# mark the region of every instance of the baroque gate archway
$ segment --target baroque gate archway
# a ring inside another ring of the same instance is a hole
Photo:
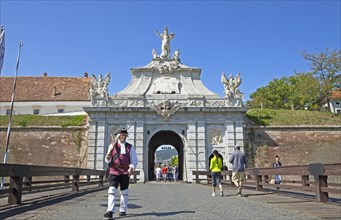
[[[155,160],[155,152],[159,146],[164,145],[171,145],[177,150],[178,154],[179,162],[178,167],[179,171],[179,175],[178,179],[181,180],[183,179],[183,167],[184,161],[183,152],[184,146],[181,138],[179,135],[172,131],[159,131],[158,133],[154,134],[150,141],[149,140],[148,149],[149,152],[148,157],[148,163],[150,164],[154,162]],[[154,172],[154,167],[153,165],[153,169],[148,171],[148,180],[155,180],[151,177],[153,177],[152,172]]]
[[[239,72],[235,77],[230,73],[228,79],[223,72],[221,76],[222,88],[226,94],[224,98],[206,88],[200,79],[201,69],[187,66],[183,64],[180,58],[180,49],[176,50],[173,55],[169,54],[171,50],[169,41],[165,41],[166,47],[162,47],[161,55],[157,54],[156,50],[152,48],[152,61],[145,66],[131,69],[132,80],[125,89],[111,96],[107,92],[110,79],[110,73],[103,78],[92,75],[91,86],[89,93],[93,106],[84,108],[90,117],[89,124],[87,167],[91,169],[107,169],[103,158],[112,139],[113,130],[123,127],[128,128],[129,136],[127,140],[135,147],[139,161],[137,168],[140,172],[139,181],[144,182],[150,180],[149,164],[151,160],[151,156],[155,151],[155,147],[161,143],[170,144],[176,147],[181,157],[181,169],[180,176],[184,181],[193,182],[192,170],[207,170],[207,159],[215,148],[223,156],[225,162],[237,143],[243,151],[244,141],[243,126],[246,109],[243,105],[243,95],[239,89],[241,80]],[[171,37],[166,39],[173,39],[175,35]]]

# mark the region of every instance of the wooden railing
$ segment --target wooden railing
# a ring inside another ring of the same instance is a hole
[[[259,191],[263,190],[263,186],[275,188],[279,186],[282,188],[291,189],[297,189],[301,191],[308,191],[315,192],[316,200],[320,202],[324,202],[328,201],[329,197],[329,193],[341,194],[341,187],[340,183],[328,183],[328,177],[335,176],[341,176],[341,163],[329,164],[325,164],[318,163],[314,164],[294,166],[285,166],[273,168],[260,168],[246,169],[244,174],[251,178],[245,182],[249,185],[251,182],[255,187],[255,189]],[[272,175],[278,175],[285,176],[296,177],[296,181],[288,181],[284,180],[280,185],[271,184],[270,181]],[[193,175],[196,175],[195,179],[196,183],[200,183],[202,176],[206,177],[207,183],[209,183],[210,179],[209,177],[210,173],[209,171],[193,171]],[[232,173],[229,169],[229,171],[222,171],[222,176],[229,176],[229,181],[231,178]],[[311,176],[315,179],[313,181],[309,181],[309,176]],[[230,183],[233,187],[233,183],[230,181]]]
[[[8,193],[8,203],[15,204],[20,204],[22,199],[22,192],[49,188],[50,189],[59,187],[70,188],[74,191],[79,191],[79,187],[89,185],[98,184],[99,187],[103,187],[105,180],[106,171],[100,170],[83,169],[79,168],[61,167],[38,166],[32,165],[8,164],[4,164],[0,163],[0,177],[9,178],[9,183],[5,184],[4,189],[0,190],[1,195],[2,194]],[[56,177],[61,177],[64,179],[56,180],[33,181],[33,177]],[[133,171],[132,176],[133,177],[132,182],[137,183],[137,175],[139,175],[141,171]]]
[[[196,183],[200,183],[202,180],[207,181],[207,183],[208,185],[211,181],[211,172],[209,171],[192,171],[193,175],[195,175],[195,179]],[[225,170],[221,172],[221,174],[224,180],[227,180],[227,176],[229,176],[228,180],[229,180],[231,186],[234,186],[233,182],[231,181],[232,173],[231,171]]]

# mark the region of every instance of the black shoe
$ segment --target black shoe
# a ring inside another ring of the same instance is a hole
[[[111,219],[113,216],[113,212],[108,211],[108,213],[107,211],[104,215],[104,217],[109,218]]]
[[[121,212],[120,211],[119,216],[126,216],[126,212]]]

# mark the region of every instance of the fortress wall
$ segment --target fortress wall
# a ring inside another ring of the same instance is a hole
[[[245,151],[250,159],[250,167],[270,167],[276,155],[280,155],[281,159],[283,165],[302,165],[312,163],[341,163],[341,127],[300,127],[295,126],[291,127],[244,127],[244,139]],[[88,142],[88,133],[87,127],[69,128],[43,127],[35,128],[13,128],[10,141],[8,163],[13,163],[43,165],[87,168]],[[0,157],[2,162],[5,150],[7,128],[2,127],[0,130]]]
[[[60,127],[27,127],[25,128],[14,128],[11,130],[9,150],[8,163],[29,164],[51,166],[57,166],[74,167],[87,168],[87,144],[88,146],[87,137],[87,127],[62,128]],[[0,154],[1,162],[3,162],[4,152],[5,154],[6,138],[7,128],[1,127],[0,130]]]
[[[281,159],[282,165],[304,165],[312,163],[341,163],[341,127],[320,127],[316,126],[312,127],[292,126],[293,127],[283,126],[279,126],[277,127],[246,127],[244,131],[245,139],[245,150],[249,157],[251,162],[250,166],[259,167],[270,167],[275,160],[275,156],[279,155]]]

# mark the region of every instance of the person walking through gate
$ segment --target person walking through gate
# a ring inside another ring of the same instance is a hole
[[[158,165],[156,169],[155,168],[156,177],[156,181],[159,182],[161,181],[161,174],[162,170],[159,165]]]
[[[245,165],[247,164],[247,160],[246,159],[245,154],[240,151],[240,147],[241,146],[237,145],[235,147],[235,152],[233,153],[232,154],[229,160],[229,162],[233,164],[232,169],[232,180],[236,186],[237,188],[237,194],[238,196],[242,196],[242,189],[244,178],[244,173]]]
[[[162,173],[163,181],[166,182],[167,180],[167,175],[168,171],[167,166],[168,165],[164,164],[162,169]]]
[[[123,128],[116,131],[115,133],[117,141],[115,141],[109,145],[107,153],[105,157],[105,162],[109,164],[109,173],[108,177],[109,181],[108,198],[108,202],[107,211],[103,217],[112,218],[115,212],[115,205],[117,189],[120,183],[120,195],[121,193],[120,202],[119,216],[125,216],[127,211],[128,201],[128,191],[130,176],[131,172],[136,168],[138,162],[137,155],[135,149],[131,144],[125,141],[128,135],[127,130]]]
[[[173,168],[173,172],[174,182],[177,182],[178,178],[178,172],[179,174],[178,166],[175,164]]]
[[[221,170],[223,165],[222,162],[221,158],[219,158],[219,154],[217,150],[214,150],[213,153],[214,157],[210,160],[210,167],[212,179],[212,196],[214,196],[216,195],[215,190],[215,188],[218,184],[220,191],[220,196],[222,197],[224,196],[221,181]]]

